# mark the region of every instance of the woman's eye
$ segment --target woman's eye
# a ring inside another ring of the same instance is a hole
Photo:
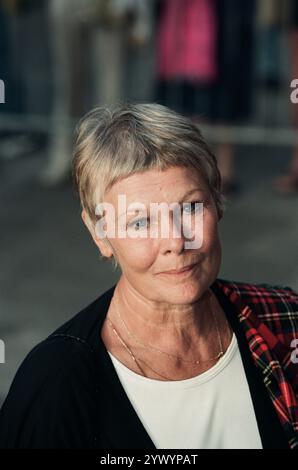
[[[139,219],[136,219],[138,220],[131,222],[132,223],[128,224],[128,227],[136,228],[137,232],[140,228],[144,228],[146,226],[141,224],[143,223],[141,222],[148,222],[149,224],[149,218],[143,218]]]
[[[189,203],[184,203],[184,211],[188,214],[190,214],[197,211],[199,208],[201,203],[200,201],[197,201]]]

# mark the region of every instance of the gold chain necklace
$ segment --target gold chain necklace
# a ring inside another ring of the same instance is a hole
[[[114,301],[115,309],[118,316],[122,322],[128,334],[133,338],[141,345],[147,349],[152,349],[167,355],[171,357],[174,357],[183,361],[183,362],[192,363],[198,365],[204,363],[210,362],[210,361],[218,359],[224,354],[221,337],[218,326],[217,320],[214,313],[212,308],[212,313],[214,321],[216,328],[218,339],[220,350],[220,352],[214,357],[204,361],[198,360],[190,360],[184,359],[180,356],[166,352],[155,347],[154,346],[142,343],[137,337],[130,332],[125,322],[121,316],[120,317],[120,313],[118,309],[117,302]]]
[[[129,335],[133,337],[138,342],[148,349],[154,349],[169,356],[178,358],[186,362],[197,364],[206,363],[216,359],[217,360],[224,354],[222,344],[222,342],[217,322],[216,318],[212,309],[212,312],[214,319],[217,331],[220,347],[220,353],[216,356],[207,360],[203,361],[197,361],[199,360],[193,361],[184,359],[179,356],[172,354],[166,352],[154,347],[146,345],[138,340],[129,330],[126,325],[119,312],[114,300],[115,307],[117,314],[124,325]],[[143,369],[142,369],[137,360],[145,362],[142,358],[136,357],[128,346],[119,335],[109,317],[107,319],[111,325],[113,331],[119,340],[123,345],[139,368],[144,376],[146,376]],[[150,369],[160,376],[168,380],[174,380],[161,374],[147,364],[146,364]]]
[[[124,346],[126,350],[127,350],[141,372],[144,377],[148,377],[147,376],[144,371],[140,365],[138,361],[141,361],[145,363],[153,372],[169,381],[177,381],[177,379],[173,379],[166,376],[157,371],[150,366],[144,360],[137,356],[135,356],[131,350],[126,344],[120,336],[116,330],[113,324],[109,318],[107,316],[107,319],[111,325],[113,330],[113,331],[119,340]]]
[[[134,354],[132,353],[131,349],[127,346],[114,327],[114,326],[110,319],[107,317],[108,320],[111,325],[113,330],[117,337],[124,346],[129,353],[136,364],[140,370],[144,377],[145,376],[146,378],[146,375],[144,371],[139,364],[137,360],[143,360],[139,358],[136,358]],[[146,364],[151,370],[160,376],[167,379],[168,380],[173,380],[161,374],[152,368],[147,364]]]

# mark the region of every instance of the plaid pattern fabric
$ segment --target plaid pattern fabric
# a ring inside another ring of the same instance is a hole
[[[243,328],[256,367],[261,369],[264,383],[276,410],[280,421],[286,434],[291,449],[298,448],[298,364],[290,357],[295,350],[291,344],[294,339],[298,339],[298,294],[290,287],[265,284],[254,284],[220,279],[215,280],[219,287],[236,307],[239,321]]]

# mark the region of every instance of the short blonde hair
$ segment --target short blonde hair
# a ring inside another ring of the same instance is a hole
[[[219,218],[224,214],[224,198],[221,192],[221,179],[216,158],[204,139],[198,127],[189,119],[162,105],[154,103],[118,103],[107,107],[96,107],[86,114],[78,123],[75,133],[75,143],[72,164],[72,173],[74,185],[79,196],[82,208],[86,211],[91,223],[95,225],[97,217],[95,211],[96,205],[104,201],[104,195],[113,185],[118,180],[129,176],[135,173],[153,169],[163,170],[175,166],[195,168],[202,176],[208,185],[215,202]]]

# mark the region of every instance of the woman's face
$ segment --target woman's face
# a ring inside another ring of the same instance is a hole
[[[123,275],[133,288],[150,300],[168,304],[180,304],[191,303],[197,300],[215,280],[219,272],[221,260],[221,248],[218,231],[218,217],[216,207],[208,187],[204,180],[198,173],[191,169],[183,167],[173,167],[163,171],[153,170],[135,174],[119,181],[106,193],[104,201],[112,205],[115,211],[116,223],[116,228],[121,229],[126,236],[113,238],[107,237],[113,251],[106,247],[101,239],[96,242],[105,256],[115,253]],[[192,236],[184,237],[182,224],[179,235],[178,225],[172,211],[162,212],[156,217],[150,218],[150,205],[152,203],[163,203],[165,208],[174,203],[179,203],[181,218],[192,232]],[[125,217],[118,208],[118,195],[126,195],[126,210],[131,203],[144,204],[147,209],[135,214],[129,212]],[[196,268],[184,275],[167,275],[162,272],[184,267],[197,262]],[[202,234],[201,242],[187,249],[185,243],[195,239],[195,234]],[[168,223],[169,230],[167,236],[161,236],[161,224]],[[158,227],[157,237],[150,236],[150,228]],[[204,208],[199,217],[196,207]],[[195,206],[195,202],[204,204]]]

